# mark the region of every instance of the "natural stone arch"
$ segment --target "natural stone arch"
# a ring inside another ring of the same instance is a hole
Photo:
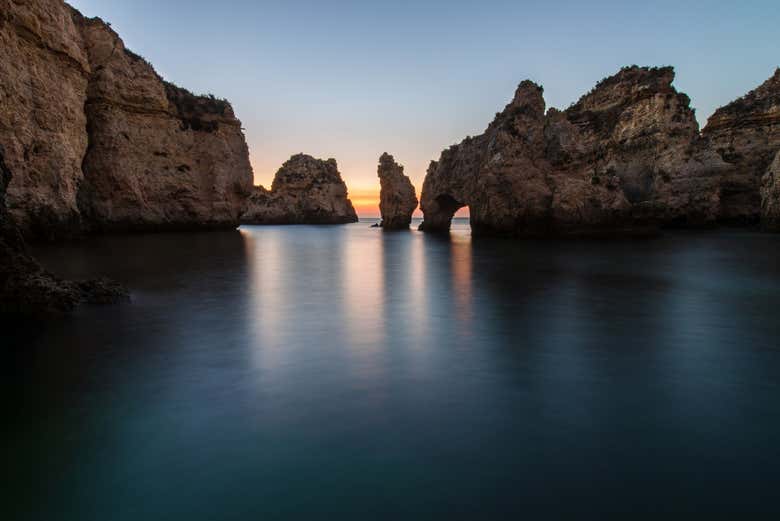
[[[424,221],[420,226],[420,230],[430,232],[447,233],[450,229],[452,220],[456,212],[467,205],[448,193],[443,193],[429,199],[422,208],[424,215]]]

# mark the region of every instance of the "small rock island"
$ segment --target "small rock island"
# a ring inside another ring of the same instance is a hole
[[[357,213],[348,197],[348,190],[338,170],[336,159],[320,160],[304,154],[297,154],[289,159],[276,173],[270,191],[261,186],[255,187],[247,203],[247,208],[241,218],[242,224],[344,224],[358,221]]]
[[[380,197],[381,227],[388,230],[400,230],[409,228],[412,220],[412,215],[418,204],[415,189],[409,177],[404,174],[404,167],[396,162],[391,154],[385,153],[379,159],[378,175],[381,186]]]

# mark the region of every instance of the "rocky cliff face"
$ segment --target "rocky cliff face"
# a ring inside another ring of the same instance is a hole
[[[253,181],[246,143],[240,125],[227,101],[198,97],[163,81],[146,61],[127,50],[118,35],[99,19],[88,19],[59,0],[32,0],[21,3],[10,0],[0,0],[0,143],[5,147],[7,167],[15,174],[8,190],[8,208],[27,236],[57,236],[85,230],[140,229],[237,225]]]
[[[599,227],[624,222],[630,215],[631,206],[614,175],[601,182],[584,170],[579,159],[587,152],[578,128],[555,110],[547,118],[541,87],[526,80],[518,88],[512,101],[493,121],[484,134],[464,141],[443,152],[439,161],[431,163],[424,183],[421,200],[424,219],[421,229],[428,231],[447,231],[454,212],[463,206],[469,206],[473,233],[534,236],[568,232],[572,228]]]
[[[780,67],[772,77],[760,86],[743,97],[717,110],[709,119],[702,133],[710,141],[711,147],[731,168],[721,183],[722,199],[721,216],[724,221],[751,222],[758,220],[761,202],[759,192],[762,178],[776,153],[780,148]]]
[[[379,159],[378,175],[381,187],[380,196],[380,209],[382,220],[382,228],[387,229],[408,229],[411,223],[412,215],[418,204],[414,188],[408,176],[404,175],[404,167],[395,162],[393,157],[385,152]]]
[[[11,181],[11,171],[6,167],[4,149],[0,146],[0,313],[45,313],[68,312],[81,303],[111,303],[127,299],[127,292],[121,286],[105,279],[79,282],[63,281],[45,270],[27,253],[25,244],[19,231],[8,212],[5,204],[7,187]]]
[[[768,231],[780,232],[780,152],[779,150],[762,180],[761,195],[761,222],[764,229]]]
[[[246,224],[340,224],[358,221],[357,215],[348,196],[347,188],[339,173],[335,159],[321,160],[300,153],[292,157],[277,171],[270,191],[262,187],[255,187],[249,199],[246,211],[240,220]]]
[[[701,225],[730,219],[735,205],[729,194],[729,180],[740,174],[716,149],[709,134],[701,135],[687,96],[673,88],[674,71],[671,67],[651,68],[632,66],[603,81],[566,111],[546,110],[541,87],[528,81],[521,83],[511,103],[494,120],[483,135],[467,139],[443,152],[439,161],[431,164],[424,183],[421,206],[425,215],[423,230],[439,231],[448,230],[452,215],[462,206],[469,206],[473,233],[531,236],[535,235],[643,232],[664,225]],[[758,213],[758,203],[753,200],[752,212]],[[750,197],[758,198],[757,184]]]
[[[4,146],[6,165],[14,174],[6,196],[11,213],[22,229],[40,235],[56,235],[79,226],[80,214],[77,204],[77,192],[82,178],[81,164],[87,148],[86,119],[84,108],[90,67],[80,31],[69,7],[61,1],[35,0],[24,2],[0,0],[0,145]]]

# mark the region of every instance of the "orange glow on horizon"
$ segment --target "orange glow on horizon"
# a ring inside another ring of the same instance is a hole
[[[360,218],[377,218],[380,216],[379,201],[380,199],[379,188],[365,188],[349,189],[348,196]],[[456,213],[455,217],[469,217],[468,207],[464,207]],[[414,213],[414,217],[423,217],[422,213],[418,207]]]

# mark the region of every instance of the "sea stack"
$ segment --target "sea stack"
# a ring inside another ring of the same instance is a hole
[[[396,162],[391,154],[385,153],[379,158],[378,176],[381,184],[380,199],[380,209],[382,221],[381,227],[387,230],[397,230],[408,229],[411,223],[413,211],[418,207],[418,202],[413,184],[408,176],[404,175],[404,167]]]
[[[357,222],[358,218],[354,208],[348,197],[348,190],[338,170],[336,159],[320,160],[304,154],[293,155],[277,172],[270,191],[261,186],[254,187],[248,202],[246,211],[240,220],[245,224],[341,224]]]
[[[87,18],[61,0],[0,1],[0,145],[4,146],[5,165],[14,174],[7,190],[8,209],[26,238],[57,238],[87,231],[148,230],[236,226],[250,191],[253,177],[241,124],[226,101],[195,95],[164,81],[146,60],[126,49],[118,34],[99,18]]]

